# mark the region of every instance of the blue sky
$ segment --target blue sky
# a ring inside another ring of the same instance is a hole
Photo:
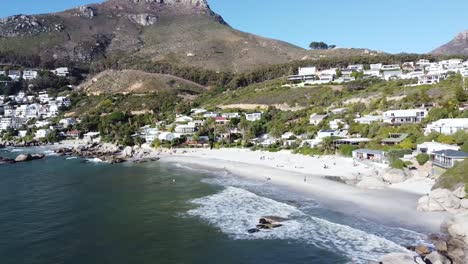
[[[208,0],[214,11],[222,15],[231,26],[243,31],[286,41],[306,48],[311,41],[322,41],[342,47],[348,47],[367,48],[395,53],[400,52],[413,52],[422,53],[427,52],[449,41],[458,33],[468,29],[468,17],[465,12],[468,8],[468,0],[452,0],[448,1],[432,0],[394,0],[388,1],[370,0],[233,0]],[[100,1],[99,0],[1,0],[2,6],[0,13],[0,17],[21,13],[31,14],[58,11],[72,7]]]

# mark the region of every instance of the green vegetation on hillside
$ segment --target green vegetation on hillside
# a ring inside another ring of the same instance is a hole
[[[443,188],[454,190],[452,189],[456,188],[460,183],[465,184],[465,189],[468,193],[468,159],[467,159],[462,162],[458,163],[454,168],[450,169],[440,176],[435,185],[432,189]]]

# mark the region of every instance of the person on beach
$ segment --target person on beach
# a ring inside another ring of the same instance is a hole
[[[304,176],[304,183],[308,182],[307,181],[307,176]]]

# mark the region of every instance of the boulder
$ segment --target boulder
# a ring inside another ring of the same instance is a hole
[[[453,211],[460,208],[460,199],[454,195],[450,190],[444,189],[436,189],[427,196],[420,198],[418,202],[418,211],[424,211],[428,212],[435,211]]]
[[[390,170],[386,170],[383,175],[383,180],[392,184],[395,184],[403,182],[408,178],[403,170],[393,169],[388,169]]]
[[[442,252],[447,252],[448,250],[447,241],[446,243],[447,237],[439,234],[431,234],[429,237],[430,240],[434,246],[437,251]]]
[[[425,264],[425,263],[420,257],[410,253],[392,253],[387,255],[386,255],[381,259],[379,263],[386,264]]]
[[[381,179],[374,177],[366,176],[368,177],[363,177],[362,179],[356,186],[360,188],[371,189],[383,189],[386,185]]]
[[[36,160],[43,159],[45,156],[45,154],[32,154],[31,157],[32,160]]]
[[[0,157],[0,164],[12,164],[16,162],[15,160],[7,158]]]
[[[132,147],[128,146],[124,148],[122,152],[122,155],[125,157],[132,157],[134,153],[134,151]]]
[[[30,154],[21,154],[19,155],[15,158],[16,163],[17,162],[21,162],[30,161],[32,160],[32,155]]]
[[[425,263],[440,264],[452,264],[452,261],[446,256],[436,251],[433,252],[424,257],[424,260],[427,262]]]
[[[468,199],[462,199],[460,202],[461,208],[466,209],[468,209]]]
[[[427,255],[431,253],[431,251],[428,247],[423,245],[418,245],[420,246],[416,246],[414,251],[418,254],[418,255],[423,256]]]
[[[453,195],[454,195],[460,199],[466,198],[467,194],[465,190],[465,185],[462,185],[460,186],[453,191]]]
[[[447,235],[448,256],[453,259],[454,263],[468,263],[468,212],[463,213],[455,215],[450,218],[443,223],[442,229]]]

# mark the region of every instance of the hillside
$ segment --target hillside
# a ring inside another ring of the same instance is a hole
[[[86,81],[78,87],[78,89],[88,94],[94,95],[107,94],[116,94],[120,93],[125,94],[141,94],[157,92],[157,91],[170,90],[185,94],[199,94],[204,92],[206,88],[197,84],[174,76],[168,75],[156,74],[133,70],[125,70],[121,71],[107,70]]]
[[[109,0],[103,3],[81,7],[57,13],[31,16],[23,15],[14,16],[0,20],[0,55],[9,56],[13,54],[24,57],[28,56],[44,64],[60,61],[69,61],[87,63],[114,55],[150,58],[154,61],[163,61],[186,66],[192,66],[221,71],[242,71],[254,69],[259,66],[282,63],[295,59],[300,59],[307,55],[305,50],[284,42],[265,38],[238,31],[232,28],[218,15],[211,11],[206,1],[202,0],[197,1],[187,0],[149,1]]]
[[[468,55],[468,31],[464,31],[464,32],[459,33],[453,40],[446,44],[432,51],[431,53],[437,55]]]

